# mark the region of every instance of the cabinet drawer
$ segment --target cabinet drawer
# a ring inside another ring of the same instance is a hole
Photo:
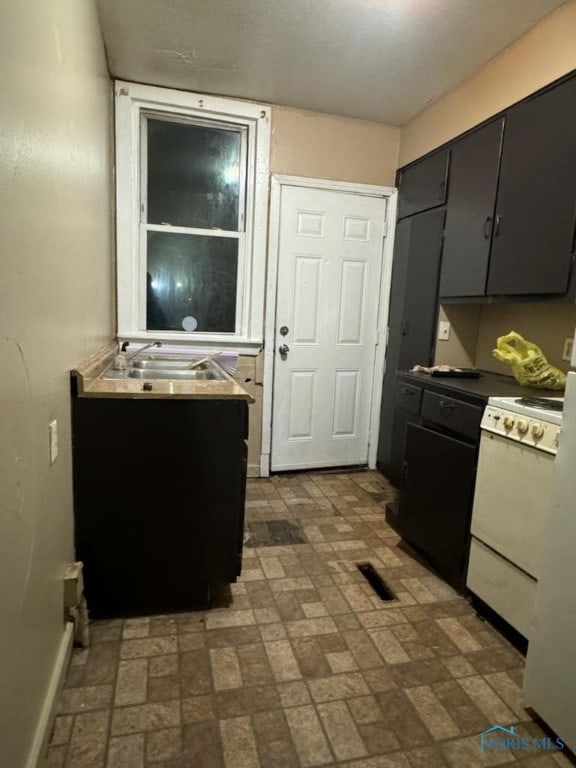
[[[419,387],[411,385],[401,381],[397,382],[396,402],[396,406],[401,409],[415,415],[419,414],[422,400],[423,390]]]
[[[442,427],[476,442],[479,440],[481,417],[482,419],[483,408],[432,392],[426,391],[423,398],[422,413],[422,420]]]

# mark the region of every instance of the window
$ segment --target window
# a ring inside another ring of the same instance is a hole
[[[122,82],[116,83],[118,335],[124,338],[185,342],[198,346],[232,346],[246,352],[256,351],[262,342],[268,185],[270,109],[249,103]]]

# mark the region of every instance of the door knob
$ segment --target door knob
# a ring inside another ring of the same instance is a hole
[[[283,359],[285,359],[289,351],[289,349],[288,345],[284,344],[278,348],[279,353]]]

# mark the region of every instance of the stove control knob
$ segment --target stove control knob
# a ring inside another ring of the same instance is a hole
[[[537,439],[541,438],[544,434],[544,428],[542,424],[537,422],[532,425],[531,433],[534,438]]]
[[[517,424],[517,430],[519,434],[523,435],[527,433],[528,431],[529,425],[527,420],[525,419],[519,419],[518,423]]]
[[[504,419],[504,427],[507,429],[511,429],[514,425],[514,418],[510,416],[505,416]]]

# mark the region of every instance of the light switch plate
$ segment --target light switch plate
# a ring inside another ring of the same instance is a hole
[[[447,321],[440,321],[438,327],[438,334],[437,336],[438,340],[449,340],[450,336],[451,324]]]

